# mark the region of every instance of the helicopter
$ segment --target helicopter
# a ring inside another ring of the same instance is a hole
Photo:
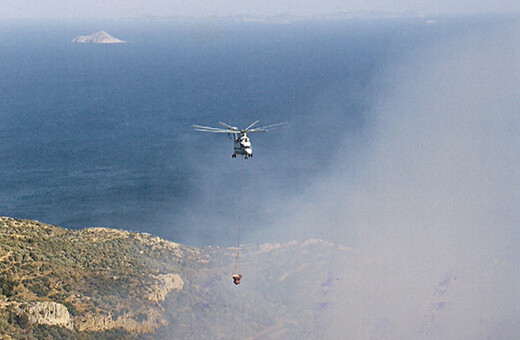
[[[259,127],[253,127],[260,121],[257,120],[244,129],[240,129],[238,128],[222,122],[218,123],[225,128],[220,128],[210,127],[198,125],[191,125],[196,131],[216,133],[226,133],[230,136],[233,135],[233,141],[234,153],[232,154],[232,158],[236,158],[238,154],[247,159],[253,156],[251,141],[247,134],[250,133],[267,132],[271,129],[287,124],[287,122],[280,123]]]

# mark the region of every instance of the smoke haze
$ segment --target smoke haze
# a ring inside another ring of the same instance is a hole
[[[403,339],[408,338],[513,338],[519,334],[519,255],[518,202],[520,198],[520,138],[518,133],[520,126],[520,32],[517,24],[503,29],[467,34],[420,49],[388,68],[370,115],[374,123],[356,165],[342,161],[341,156],[353,141],[347,139],[340,147],[327,174],[318,180],[303,196],[290,204],[287,214],[275,227],[290,234],[302,236],[319,234],[353,248],[353,257],[330,260],[331,271],[339,279],[328,293],[329,308],[318,315],[325,326],[320,334],[328,338],[362,339],[367,338]]]

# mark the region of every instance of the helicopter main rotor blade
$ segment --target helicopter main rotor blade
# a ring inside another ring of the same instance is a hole
[[[246,132],[249,131],[251,128],[259,122],[259,120],[257,120],[251,124],[242,131]]]
[[[214,130],[225,130],[221,128],[212,127],[197,125],[193,124],[195,125],[192,125],[192,127],[197,128],[203,129]]]
[[[265,126],[252,129],[248,131],[249,133],[262,132],[267,132],[272,129],[288,124],[287,122],[285,122],[281,123],[273,124]]]
[[[230,125],[223,122],[219,122],[219,124],[231,130],[235,130],[233,131],[238,132],[241,131],[236,127],[234,127]]]
[[[211,127],[196,125],[192,125],[192,127],[194,127],[196,131],[206,132],[221,133],[237,133],[237,131],[229,129],[224,129]]]
[[[237,132],[230,130],[209,130],[199,129],[195,129],[195,131],[206,132],[216,133],[220,133],[233,134]]]

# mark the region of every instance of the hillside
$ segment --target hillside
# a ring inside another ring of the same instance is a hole
[[[317,314],[328,306],[327,293],[339,278],[330,273],[330,266],[326,266],[337,254],[350,252],[321,241],[309,241],[304,243],[272,244],[245,247],[242,252],[243,283],[239,286],[233,286],[231,278],[234,250],[215,247],[194,248],[167,241],[148,234],[101,228],[70,230],[37,222],[3,217],[0,221],[0,332],[7,338],[60,338],[98,339],[109,338],[198,339],[203,338],[230,339],[248,337],[267,339],[297,338],[311,325],[316,332]]]

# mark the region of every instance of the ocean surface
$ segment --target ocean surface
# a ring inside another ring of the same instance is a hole
[[[358,171],[355,161],[371,137],[371,106],[380,86],[379,79],[385,71],[420,47],[486,25],[481,19],[437,19],[435,23],[419,18],[296,23],[288,25],[225,22],[178,23],[135,21],[35,22],[13,21],[0,23],[0,215],[37,220],[70,228],[102,226],[152,233],[173,241],[196,245],[234,245],[238,218],[242,218],[243,238],[247,243],[277,240],[277,233],[262,234],[262,228],[273,224],[287,212],[284,208],[292,199],[306,194],[306,188],[330,170],[331,160],[340,157],[352,160],[352,172]],[[255,158],[243,161],[244,183],[240,189],[242,160],[231,158],[232,142],[224,135],[203,134],[192,130],[191,124],[218,126],[219,120],[244,128],[257,119],[260,126],[287,121],[289,126],[264,134],[251,135]],[[112,45],[72,44],[74,36],[89,34],[102,30],[128,43]],[[350,147],[338,149],[350,137]]]

